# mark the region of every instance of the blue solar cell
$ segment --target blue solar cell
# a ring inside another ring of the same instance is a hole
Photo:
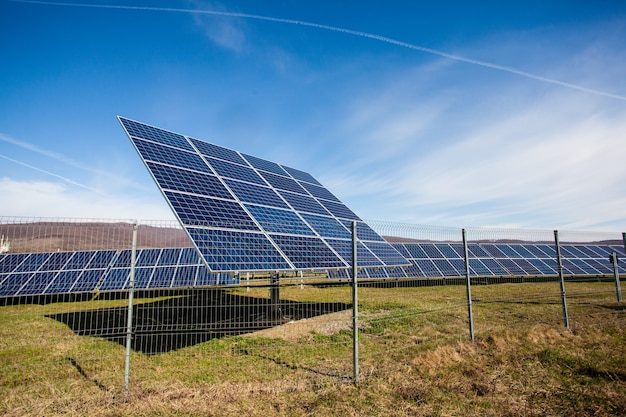
[[[64,268],[65,265],[72,256],[74,252],[53,252],[50,256],[46,261],[41,267],[40,270],[45,271],[58,271]]]
[[[350,220],[360,220],[356,214],[352,212],[349,208],[342,203],[338,203],[330,201],[324,200],[318,200],[330,213],[339,218]]]
[[[48,258],[50,255],[50,253],[31,253],[13,272],[33,272],[38,270]]]
[[[556,250],[554,246],[552,246],[545,244],[536,244],[538,245],[533,245],[545,254],[545,258],[555,259],[556,257]]]
[[[544,261],[544,260],[532,258],[527,260],[529,261],[528,262],[536,268],[544,275],[553,275],[557,274],[557,273],[556,269]]]
[[[530,245],[524,245],[524,247],[536,257],[538,258],[545,259],[550,258],[550,256],[536,245],[532,244],[528,244]]]
[[[265,160],[260,158],[245,154],[243,154],[244,158],[254,167],[261,170],[284,176],[289,176],[289,174],[279,165],[273,162]]]
[[[81,270],[85,269],[96,253],[96,251],[78,251],[73,253],[72,257],[69,260],[65,265],[63,269],[66,270]]]
[[[259,230],[253,221],[237,202],[190,195],[165,191],[165,195],[178,215],[182,223],[187,226],[199,226],[248,230]]]
[[[102,251],[97,251],[84,268],[88,269],[107,268],[113,261],[117,255],[117,251],[111,250],[104,250]]]
[[[305,182],[299,182],[309,193],[315,197],[336,202],[340,202],[341,201],[328,190],[326,188]]]
[[[191,151],[194,149],[191,146],[183,136],[175,133],[151,126],[140,123],[124,118],[119,117],[120,121],[130,136],[132,136],[150,140]]]
[[[327,239],[326,241],[339,256],[344,260],[346,265],[352,266],[352,240]],[[379,259],[375,257],[373,253],[366,248],[361,242],[357,242],[357,266],[378,266],[382,265]]]
[[[171,285],[174,288],[185,288],[192,287],[196,285],[196,279],[199,271],[208,272],[207,268],[203,265],[204,266],[179,266],[176,270],[176,274],[173,279]]]
[[[440,272],[441,272],[443,276],[451,277],[452,276],[461,276],[462,274],[461,272],[457,271],[449,261],[445,259],[433,259],[432,261]]]
[[[428,259],[416,259],[415,261],[416,263],[422,271],[425,277],[439,277],[443,276],[432,260]]]
[[[498,274],[494,272],[489,268],[481,261],[485,260],[488,261],[492,259],[482,259],[470,258],[469,263],[471,275],[480,276],[506,275],[508,275],[508,271],[504,270],[500,265],[500,269],[505,272],[502,274]]]
[[[435,247],[443,254],[444,258],[451,259],[458,258],[459,256],[457,252],[448,244],[435,244]]]
[[[338,238],[351,239],[351,234],[339,221],[334,218],[303,213],[301,215],[304,219],[319,235],[323,237]]]
[[[595,259],[586,259],[585,262],[586,262],[593,268],[599,271],[600,273],[605,274],[612,274],[613,272],[612,266],[610,265],[608,261],[603,262]]]
[[[413,243],[405,243],[404,245],[409,253],[411,258],[416,259],[425,259],[429,257],[427,253],[423,250],[419,244]]]
[[[102,284],[100,285],[99,290],[102,291],[108,291],[121,290],[127,287],[127,283],[129,278],[130,272],[130,268],[112,268],[107,272]]]
[[[386,243],[380,242],[364,241],[363,244],[386,265],[406,265],[408,264],[404,257],[390,245]]]
[[[58,273],[54,280],[44,291],[45,294],[55,294],[68,293],[82,272],[81,270],[65,270]]]
[[[497,260],[488,258],[483,258],[479,260],[483,264],[490,270],[493,275],[500,276],[504,276],[509,274],[509,273]],[[469,265],[472,265],[471,261]]]
[[[504,258],[508,257],[495,245],[493,244],[480,244],[481,248],[485,250],[490,256],[497,258]]]
[[[511,247],[509,245],[505,244],[498,244],[494,246],[496,246],[498,250],[500,250],[506,257],[511,258],[521,258],[522,256]]]
[[[363,267],[362,272],[366,273],[368,278],[373,279],[383,279],[388,278],[388,276],[384,268],[364,268]]]
[[[174,148],[137,139],[132,139],[139,154],[147,161],[156,162],[208,173],[212,173],[207,165],[199,155]]]
[[[408,260],[412,257],[409,253],[404,244],[400,243],[395,243],[391,245],[399,252]]]
[[[448,260],[460,277],[461,276],[465,276],[465,261],[462,259],[457,259],[459,258],[455,259],[448,259]]]
[[[182,248],[180,254],[179,265],[197,265],[201,262],[199,254],[195,248]]]
[[[285,199],[294,210],[301,212],[325,215],[331,215],[315,198],[301,194],[291,193],[283,190],[279,190],[280,195]]]
[[[164,248],[162,250],[156,266],[168,266],[177,265],[181,252],[181,248]]]
[[[492,256],[477,244],[470,244],[472,243],[468,244],[468,251],[470,258],[484,258]]]
[[[496,261],[500,264],[507,270],[510,275],[526,275],[525,271],[517,264],[511,259],[507,258],[500,258]]]
[[[273,189],[263,186],[250,184],[234,180],[226,179],[225,181],[229,187],[240,201],[246,203],[252,203],[274,207],[288,209],[288,206]]]
[[[383,238],[374,231],[370,226],[365,223],[361,221],[357,221],[357,237],[359,240],[370,241],[382,242],[386,242]],[[341,220],[345,227],[352,233],[352,224],[353,220]]]
[[[291,266],[265,235],[256,233],[250,233],[235,231],[213,230],[193,228],[189,228],[189,233],[207,262],[210,268],[214,271],[251,270],[279,270],[292,269]]]
[[[324,269],[342,267],[347,266],[330,249],[321,239],[301,236],[293,236],[269,235],[277,244],[283,253],[293,262],[296,269]]]
[[[561,253],[562,257],[571,259],[582,258],[586,258],[587,256],[584,252],[580,251],[577,247],[570,245],[561,245]]]
[[[163,267],[158,267],[154,268],[150,283],[148,284],[148,288],[167,288],[171,287],[173,278],[176,272],[176,266],[165,266]]]
[[[141,289],[147,289],[153,274],[155,267],[135,267],[134,284],[134,288]]]
[[[0,264],[0,273],[8,273],[12,272],[19,267],[19,266],[30,254],[18,253],[20,254],[6,254],[3,258]]]
[[[450,247],[453,249],[457,256],[455,257],[465,259],[464,248],[463,244],[450,244]],[[468,252],[468,257],[469,255],[469,250]]]
[[[165,190],[170,190],[203,195],[226,199],[233,199],[232,195],[215,175],[186,170],[180,168],[149,162],[147,162],[148,167],[154,176],[158,184]]]
[[[227,161],[236,163],[242,165],[247,165],[246,161],[236,151],[206,142],[192,138],[189,138],[194,146],[196,147],[201,154],[207,156]]]
[[[286,171],[294,178],[298,180],[307,182],[321,186],[322,186],[313,176],[308,173],[301,171],[297,169],[281,165],[282,168]]]
[[[588,246],[584,245],[580,245],[582,246],[577,246],[578,250],[579,250],[585,254],[587,256],[583,256],[580,258],[586,258],[584,259],[591,258],[598,258],[599,255]]]
[[[43,294],[45,290],[51,283],[54,279],[58,272],[59,271],[48,271],[44,272],[34,272],[28,282],[15,294],[20,295],[26,295]]]
[[[536,258],[537,256],[531,252],[531,251],[526,248],[526,245],[516,244],[510,244],[508,245],[523,258],[526,259]]]
[[[582,275],[586,272],[582,269],[570,259],[564,258],[561,259],[561,260],[563,268],[564,268],[564,273],[575,275]]]
[[[446,258],[443,255],[437,248],[434,244],[424,243],[420,244],[420,246],[430,259],[437,259]]]
[[[541,275],[542,273],[540,270],[533,265],[526,259],[523,259],[519,258],[521,259],[516,259],[512,260],[525,272],[523,273],[534,276]]]
[[[91,270],[85,270],[78,279],[70,291],[75,292],[90,292],[94,290],[104,276],[105,270],[103,269],[95,269]]]
[[[142,249],[137,251],[136,267],[142,267],[155,266],[160,255],[161,249]]]
[[[229,178],[247,182],[260,185],[266,185],[265,181],[261,177],[254,169],[248,167],[210,158],[205,159],[220,177]]]
[[[248,205],[246,203],[245,207],[261,226],[265,230],[271,232],[276,232],[300,235],[309,236],[315,235],[315,233],[300,219],[295,212],[291,211],[272,208],[268,207]]]
[[[309,194],[299,184],[296,180],[282,176],[273,174],[268,172],[260,172],[264,179],[274,188],[279,190],[283,190],[305,195]]]
[[[11,296],[16,295],[20,288],[26,284],[33,274],[31,271],[26,273],[14,273],[7,275],[0,285],[0,296]]]
[[[586,261],[588,260],[576,259],[571,259],[570,261],[584,272],[584,274],[597,274],[601,272],[599,271],[588,263]]]
[[[404,267],[403,268],[407,277],[425,277],[426,275],[419,267],[416,263],[416,261],[412,259],[411,264],[411,265]]]

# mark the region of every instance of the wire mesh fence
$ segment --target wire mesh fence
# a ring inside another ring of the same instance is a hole
[[[236,383],[323,378],[334,381],[350,380],[354,371],[353,327],[355,313],[351,291],[351,259],[343,269],[292,270],[210,273],[182,228],[175,222],[141,221],[136,228],[135,261],[131,272],[134,220],[1,218],[0,227],[5,252],[0,257],[0,390],[14,398],[3,406],[9,407],[20,398],[36,399],[49,394],[51,387],[60,392],[71,391],[77,381],[88,381],[95,391],[110,397],[124,391],[126,377],[131,391],[175,384],[194,386],[227,381]],[[615,308],[616,286],[608,258],[613,251],[620,257],[618,272],[624,273],[624,244],[620,233],[561,232],[565,293],[560,286],[554,231],[467,229],[465,242],[460,228],[370,222],[359,226],[362,238],[370,226],[407,260],[405,265],[389,268],[359,262],[358,255],[358,340],[361,375],[370,375],[405,359],[407,352],[452,341],[468,341],[469,310],[473,313],[475,337],[484,339],[516,327],[533,325],[563,328],[563,295],[566,296],[572,329],[590,320],[612,320],[624,310]],[[468,300],[468,281],[472,289]]]

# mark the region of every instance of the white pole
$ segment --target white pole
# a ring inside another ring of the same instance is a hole
[[[135,267],[136,261],[137,239],[138,222],[135,220],[133,223],[133,229],[132,244],[129,289],[128,319],[127,322],[126,349],[125,372],[124,389],[127,393],[129,389],[130,367],[130,362],[132,338],[133,311],[134,295]]]

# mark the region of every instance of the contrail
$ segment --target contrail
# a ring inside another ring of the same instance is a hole
[[[189,9],[158,7],[114,5],[102,5],[56,2],[49,2],[33,0],[7,0],[13,2],[46,5],[113,9],[170,12],[196,14],[203,14],[261,20],[265,21],[303,26],[358,36],[422,52],[447,58],[453,60],[493,69],[510,73],[523,77],[580,91],[600,96],[626,101],[626,96],[623,96],[589,88],[549,78],[523,71],[510,67],[448,53],[438,50],[408,43],[379,35],[343,28],[321,24],[297,20],[243,13],[206,10]]]
[[[28,164],[14,159],[1,154],[0,153],[0,158],[1,158],[26,167],[40,172],[62,180],[72,185],[100,194],[102,194],[101,192],[95,189],[62,176]]]

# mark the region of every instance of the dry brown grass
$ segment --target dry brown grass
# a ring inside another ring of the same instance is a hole
[[[597,284],[572,284],[567,288],[582,295],[570,301],[571,332],[561,324],[560,305],[551,298],[537,300],[552,284],[520,284],[508,286],[485,286],[476,290],[481,301],[475,303],[477,341],[468,342],[463,287],[389,289],[362,289],[361,294],[361,378],[358,385],[319,372],[327,367],[349,376],[350,350],[342,350],[350,340],[344,327],[328,333],[324,328],[333,322],[346,323],[345,311],[332,320],[319,318],[283,326],[294,331],[285,334],[278,328],[248,337],[214,341],[151,357],[134,353],[131,390],[127,396],[120,385],[121,347],[95,340],[105,364],[82,362],[86,377],[62,358],[84,339],[68,333],[61,325],[38,318],[32,306],[21,327],[44,340],[46,333],[55,333],[60,343],[43,350],[53,356],[56,348],[63,351],[56,362],[24,363],[19,372],[10,361],[8,336],[25,348],[28,344],[2,322],[0,342],[0,415],[14,416],[376,416],[626,416],[626,307],[614,301],[614,294]],[[293,298],[322,297],[343,300],[344,292],[333,297],[331,288],[327,292],[316,290],[294,293]],[[13,360],[35,358],[12,350]],[[348,352],[342,362],[332,361],[336,352]],[[234,349],[243,347],[252,353],[241,356]],[[2,313],[11,314],[20,307],[4,307]],[[531,301],[526,303],[519,295],[522,289]],[[47,306],[56,311],[62,306]]]

